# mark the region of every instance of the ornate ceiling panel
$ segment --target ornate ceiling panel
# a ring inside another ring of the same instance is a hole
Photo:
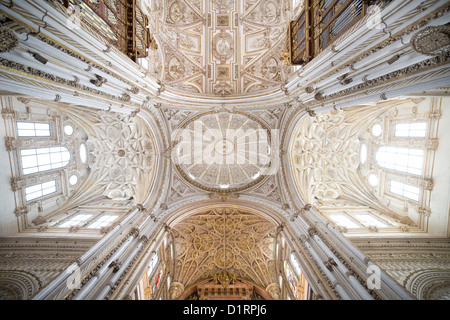
[[[88,149],[89,165],[91,169],[91,177],[97,181],[104,189],[103,194],[113,199],[128,199],[132,197],[139,203],[145,199],[152,187],[155,176],[155,169],[157,161],[152,133],[144,121],[137,117],[115,113],[100,111],[93,115],[85,113],[85,121],[89,121],[91,134],[86,143]]]
[[[210,277],[226,269],[228,272],[236,274],[241,278],[246,279],[264,288],[277,280],[274,263],[274,249],[276,225],[258,215],[233,208],[213,208],[198,214],[192,215],[180,221],[173,227],[176,259],[176,275],[174,280],[183,283],[185,288],[199,281]]]
[[[290,18],[290,1],[286,0],[275,1],[255,0],[236,1],[230,0],[156,0],[152,13],[150,28],[159,43],[162,61],[151,61],[150,65],[160,63],[163,70],[160,77],[165,86],[189,93],[225,96],[238,95],[277,88],[284,82],[293,70],[282,63],[280,59],[284,48],[287,24]]]
[[[382,212],[391,212],[386,206],[373,192],[367,181],[361,174],[361,135],[368,130],[375,119],[393,107],[390,102],[385,104],[378,104],[374,106],[358,106],[321,113],[316,116],[302,119],[297,125],[289,147],[289,155],[292,172],[297,188],[306,202],[313,203],[318,200],[317,205],[337,202],[334,200],[345,200],[350,203],[378,208]]]
[[[242,113],[216,112],[211,112],[198,115],[192,118],[179,129],[174,136],[178,144],[174,148],[172,157],[176,164],[175,166],[181,175],[192,184],[206,191],[221,192],[232,192],[239,191],[259,183],[264,177],[265,170],[270,166],[270,132],[264,124],[256,118]]]
[[[345,121],[345,112],[341,110],[330,112],[322,113],[311,120],[307,118],[300,123],[297,127],[290,153],[292,163],[294,170],[294,176],[299,187],[307,201],[311,201],[316,197],[320,199],[337,199],[342,193],[342,181],[347,181],[349,172],[355,172],[359,164],[359,154],[360,144],[357,136],[353,136],[352,124]]]

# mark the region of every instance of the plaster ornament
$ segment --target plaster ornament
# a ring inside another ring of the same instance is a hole
[[[177,300],[178,297],[182,294],[184,290],[184,286],[183,284],[179,282],[173,281],[170,285],[169,293],[171,301],[172,300]]]
[[[0,53],[9,52],[13,50],[17,47],[18,43],[18,39],[14,32],[9,29],[8,27],[2,26],[0,28]]]
[[[222,272],[225,268],[238,277],[251,280],[264,288],[271,283],[275,273],[274,264],[273,247],[276,228],[274,224],[255,214],[244,211],[222,207],[207,209],[203,212],[183,219],[173,227],[175,251],[177,255],[175,264],[178,281],[188,287],[197,281]]]
[[[191,184],[203,190],[215,193],[233,193],[255,185],[263,179],[271,164],[273,148],[271,138],[271,131],[260,121],[243,113],[215,112],[208,112],[192,118],[179,129],[174,137],[174,141],[179,141],[171,154],[176,168],[183,178]],[[252,150],[251,154],[245,150]]]
[[[278,283],[272,283],[268,285],[265,290],[271,295],[274,300],[280,300],[281,292],[280,288]]]
[[[431,26],[424,29],[415,34],[411,39],[411,44],[414,49],[418,52],[425,55],[432,56],[447,54],[450,52],[450,27],[447,23],[447,25],[435,26]]]

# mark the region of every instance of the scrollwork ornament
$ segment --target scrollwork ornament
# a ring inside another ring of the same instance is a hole
[[[414,50],[422,54],[429,56],[434,56],[448,54],[450,51],[450,25],[442,25],[440,26],[431,26],[424,29],[415,34],[411,39],[411,44]]]
[[[4,26],[0,26],[0,53],[9,52],[15,49],[16,48],[19,42],[17,36],[8,28]]]

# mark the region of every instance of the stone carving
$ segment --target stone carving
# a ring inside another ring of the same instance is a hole
[[[138,118],[131,115],[123,115],[100,110],[97,114],[91,116],[96,118],[91,120],[93,124],[90,130],[94,131],[86,142],[88,153],[88,161],[92,178],[96,177],[98,183],[104,187],[103,194],[111,199],[120,200],[124,200],[134,197],[139,204],[146,193],[150,191],[145,189],[144,185],[150,183],[152,179],[147,179],[153,175],[153,168],[155,164],[155,158],[152,134],[144,123]]]
[[[293,145],[293,153],[291,153],[291,158],[296,172],[302,172],[301,184],[308,184],[304,191],[308,193],[304,199],[310,202],[316,197],[319,199],[335,199],[339,197],[342,192],[341,182],[348,170],[356,170],[359,164],[358,153],[360,144],[358,138],[351,138],[352,135],[345,124],[345,115],[344,111],[333,111],[328,114],[324,113],[320,114],[309,121],[304,121],[309,124],[303,130],[299,130]]]
[[[364,82],[346,89],[336,92],[326,96],[327,99],[335,98],[343,96],[353,92],[361,90],[386,81],[401,77],[438,64],[448,60],[448,55],[447,53],[420,62],[398,70],[394,71]],[[387,99],[385,94],[380,95],[382,100],[386,100]]]
[[[183,284],[179,282],[173,281],[170,285],[169,293],[170,297],[171,300],[175,300],[182,294],[184,290],[184,286]]]
[[[415,34],[411,39],[411,44],[414,49],[418,52],[425,55],[432,56],[447,54],[450,52],[450,27],[447,23],[447,25],[435,26],[431,26],[424,29]]]
[[[40,216],[37,217],[31,222],[37,226],[43,224],[47,222],[47,221],[44,217]]]
[[[281,292],[280,288],[278,283],[271,283],[266,287],[266,291],[271,295],[274,300],[280,300]]]
[[[9,29],[8,27],[2,26],[0,28],[0,53],[7,52],[9,52],[13,50],[17,47],[18,43],[18,39],[14,32]]]
[[[272,223],[257,215],[239,210],[223,207],[205,211],[186,218],[173,226],[174,242],[176,255],[176,270],[177,280],[187,287],[198,280],[207,278],[215,274],[222,272],[225,267],[230,272],[236,274],[239,278],[249,279],[264,288],[276,279],[274,264],[274,254],[273,249],[276,226]]]

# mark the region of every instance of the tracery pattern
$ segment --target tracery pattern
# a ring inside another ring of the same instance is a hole
[[[343,110],[327,113],[321,113],[310,122],[308,118],[299,125],[295,137],[291,157],[295,170],[294,175],[297,179],[305,198],[311,201],[316,197],[320,199],[337,199],[343,192],[343,186],[342,182],[350,180],[349,172],[353,171],[355,172],[359,164],[359,155],[360,144],[358,138],[354,134],[354,130],[351,130],[352,125],[346,119],[346,115]]]
[[[97,173],[98,179],[105,188],[104,194],[113,199],[128,199],[133,195],[138,203],[142,200],[153,180],[148,178],[153,176],[155,160],[153,141],[152,134],[144,123],[140,119],[133,116],[114,113],[98,112],[99,120],[94,127],[96,132],[96,136],[88,138],[87,145],[91,159],[90,164],[91,170]]]
[[[176,257],[176,269],[177,281],[183,283],[185,287],[198,281],[210,277],[216,273],[226,270],[265,288],[276,279],[274,264],[274,254],[273,249],[276,226],[258,215],[231,208],[216,208],[189,217],[176,224],[173,228]]]

